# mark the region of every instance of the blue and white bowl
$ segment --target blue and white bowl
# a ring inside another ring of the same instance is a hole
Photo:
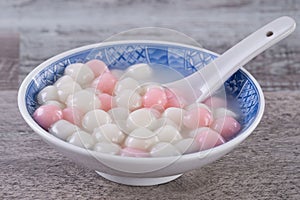
[[[263,93],[257,81],[243,68],[238,71],[225,82],[224,86],[226,91],[226,95],[235,99],[241,112],[239,121],[242,125],[242,129],[236,137],[224,144],[208,150],[190,154],[183,155],[179,157],[147,158],[142,158],[124,157],[99,153],[78,147],[63,141],[50,134],[42,128],[33,120],[32,115],[38,105],[36,97],[39,91],[46,86],[54,83],[57,79],[63,75],[65,67],[72,63],[81,62],[85,62],[92,59],[99,59],[103,61],[108,65],[110,69],[125,69],[130,66],[137,63],[143,63],[167,65],[178,71],[184,76],[190,75],[216,58],[217,54],[207,50],[192,46],[174,43],[170,43],[158,41],[123,41],[121,42],[113,42],[94,44],[74,49],[55,56],[44,62],[34,69],[25,79],[20,87],[18,95],[18,106],[23,117],[30,127],[48,143],[53,146],[59,151],[74,161],[89,168],[94,170],[102,176],[108,179],[119,183],[131,185],[151,185],[163,183],[176,179],[185,172],[195,169],[212,162],[218,159],[229,152],[250,135],[259,123],[262,117],[265,103]]]

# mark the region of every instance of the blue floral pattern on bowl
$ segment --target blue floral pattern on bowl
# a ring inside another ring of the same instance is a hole
[[[71,63],[82,62],[86,62],[92,59],[99,59],[103,61],[112,69],[125,69],[130,66],[137,63],[162,64],[174,68],[184,76],[187,76],[193,73],[198,69],[206,65],[217,57],[215,54],[202,50],[181,46],[169,44],[143,43],[128,43],[124,44],[117,44],[99,47],[78,52],[65,57],[52,63],[35,76],[28,86],[26,93],[26,105],[28,112],[32,115],[38,105],[36,98],[38,92],[48,85],[52,84],[63,75],[65,67]],[[241,70],[240,70],[231,77],[224,84],[227,96],[234,98],[238,102],[241,113],[239,120],[242,125],[244,130],[248,128],[257,115],[260,102],[258,90],[252,80]]]

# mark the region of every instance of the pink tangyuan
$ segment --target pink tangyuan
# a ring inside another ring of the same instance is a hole
[[[94,80],[93,85],[95,88],[103,93],[108,93],[106,94],[112,95],[116,84],[118,80],[117,79],[111,72],[106,72],[104,73]]]
[[[206,150],[220,145],[224,143],[225,143],[225,141],[221,135],[215,131],[211,129],[199,129],[199,132],[196,134],[195,139],[196,142],[198,146],[199,144],[199,150]]]
[[[166,108],[173,107],[182,108],[184,107],[183,102],[183,101],[170,90],[169,89],[165,89],[165,92],[167,97],[167,101]]]
[[[64,119],[69,122],[78,126],[81,126],[81,122],[83,117],[83,112],[82,112],[78,109],[74,107],[68,107],[64,109],[63,110],[63,119]]]
[[[36,109],[33,115],[34,120],[42,127],[47,130],[49,129],[49,127],[57,121],[61,119],[62,119],[63,116],[62,111],[58,106],[49,104],[47,105],[43,105]]]
[[[112,96],[108,94],[104,93],[102,93],[98,95],[98,97],[101,103],[101,105],[100,109],[101,109],[107,112],[109,110],[113,107],[114,107],[114,100]]]
[[[97,77],[104,73],[105,72],[109,71],[107,66],[103,61],[95,59],[88,61],[86,64],[93,72],[95,76],[96,77]]]
[[[233,137],[240,131],[241,127],[240,123],[232,117],[230,116],[224,116],[226,117],[216,119],[211,126],[211,128],[212,128],[218,132],[227,140],[231,139]]]
[[[149,152],[142,150],[134,148],[128,147],[126,147],[122,149],[120,154],[121,156],[136,157],[150,157],[150,156]]]
[[[198,128],[201,127],[207,127],[211,125],[213,121],[213,117],[211,112],[205,108],[203,107],[197,107],[197,108],[190,110],[186,112],[183,118],[183,123],[187,128],[192,129]]]
[[[164,90],[159,88],[152,88],[148,90],[143,97],[142,100],[143,107],[148,108],[152,108],[160,110],[164,110],[167,103],[167,98],[166,94]]]

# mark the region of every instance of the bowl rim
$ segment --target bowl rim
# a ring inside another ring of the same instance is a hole
[[[185,154],[179,156],[158,157],[123,157],[123,156],[97,152],[70,144],[54,136],[42,128],[36,123],[28,112],[26,106],[25,95],[27,90],[27,86],[40,71],[54,62],[66,56],[83,51],[94,48],[132,43],[137,44],[146,44],[169,45],[188,48],[208,53],[217,57],[221,55],[206,49],[191,45],[173,42],[168,42],[156,40],[119,40],[121,41],[102,42],[79,47],[63,52],[48,59],[40,64],[31,71],[22,82],[18,91],[18,108],[23,118],[26,122],[33,130],[36,133],[44,140],[48,143],[50,143],[68,151],[86,156],[97,155],[97,159],[117,159],[121,162],[141,162],[145,163],[149,162],[158,161],[157,162],[169,160],[174,160],[174,157],[177,157],[182,160],[188,160],[196,158],[201,158],[209,153],[209,154],[214,155],[219,153],[229,148],[233,148],[246,139],[254,130],[258,125],[263,115],[265,107],[265,100],[262,89],[256,79],[245,69],[241,66],[240,70],[248,76],[254,84],[258,92],[260,103],[257,116],[249,127],[240,134],[232,139],[223,144],[213,148],[206,150],[193,153]]]

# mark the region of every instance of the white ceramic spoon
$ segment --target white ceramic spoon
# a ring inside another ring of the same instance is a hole
[[[256,56],[289,35],[295,30],[296,24],[292,18],[285,16],[276,19],[253,33],[228,50],[212,62],[191,75],[180,80],[168,83],[164,85],[173,91],[177,95],[187,101],[186,103],[191,103],[196,101],[201,102],[211,95],[232,75],[240,68],[251,60]]]

